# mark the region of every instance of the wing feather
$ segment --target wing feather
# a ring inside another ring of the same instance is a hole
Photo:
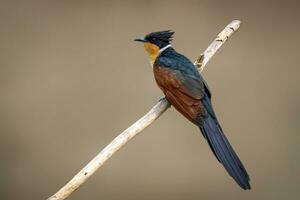
[[[161,67],[155,67],[154,72],[155,78],[157,83],[173,106],[193,123],[197,123],[196,119],[200,112],[205,113],[206,112],[200,100],[203,98],[203,89],[204,91],[203,85],[201,81],[194,77],[183,74],[179,71],[175,70],[171,70],[167,68]]]

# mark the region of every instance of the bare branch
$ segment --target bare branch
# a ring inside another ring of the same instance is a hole
[[[229,37],[239,29],[241,23],[239,20],[235,20],[230,23],[219,33],[217,37],[209,46],[205,51],[203,54],[201,54],[194,64],[198,69],[200,73],[204,68],[208,62],[211,58],[223,44],[227,41]]]
[[[93,159],[77,174],[64,186],[55,194],[47,200],[61,200],[65,199],[98,170],[107,160],[123,146],[144,129],[152,123],[158,118],[170,107],[170,103],[164,98],[163,98],[145,115],[124,131],[119,135],[108,145]],[[224,29],[202,54],[199,57],[194,64],[198,67],[199,72],[201,72],[211,58],[216,52],[228,39],[233,33],[237,31],[240,26],[241,21],[234,20],[224,28]]]

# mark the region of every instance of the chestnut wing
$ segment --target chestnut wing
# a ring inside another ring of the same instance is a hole
[[[206,111],[203,106],[201,100],[204,94],[204,89],[203,82],[197,77],[189,75],[183,73],[178,70],[171,69],[169,68],[156,66],[154,69],[154,74],[156,81],[158,85],[162,90],[172,105],[187,118],[194,123],[197,123],[196,119],[200,114],[205,115]]]

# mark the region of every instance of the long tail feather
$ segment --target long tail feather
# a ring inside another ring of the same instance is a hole
[[[209,145],[216,157],[219,161],[238,184],[241,188],[245,189],[251,189],[249,182],[249,176],[246,171],[246,170],[237,155],[228,141],[219,124],[217,120],[214,115],[210,102],[206,102],[206,107],[210,106],[208,110],[212,112],[210,112],[208,117],[204,119],[204,121],[200,127],[199,125],[201,131],[203,135],[206,139],[208,141]],[[205,100],[208,101],[208,99]]]

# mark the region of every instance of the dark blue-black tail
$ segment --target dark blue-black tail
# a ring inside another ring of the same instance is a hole
[[[208,117],[203,119],[200,128],[201,132],[208,142],[208,143],[216,157],[219,161],[238,184],[241,188],[245,189],[251,189],[249,182],[249,177],[243,165],[236,154],[228,141],[219,124],[216,118],[208,97],[205,97],[202,102],[204,106],[208,112]]]

